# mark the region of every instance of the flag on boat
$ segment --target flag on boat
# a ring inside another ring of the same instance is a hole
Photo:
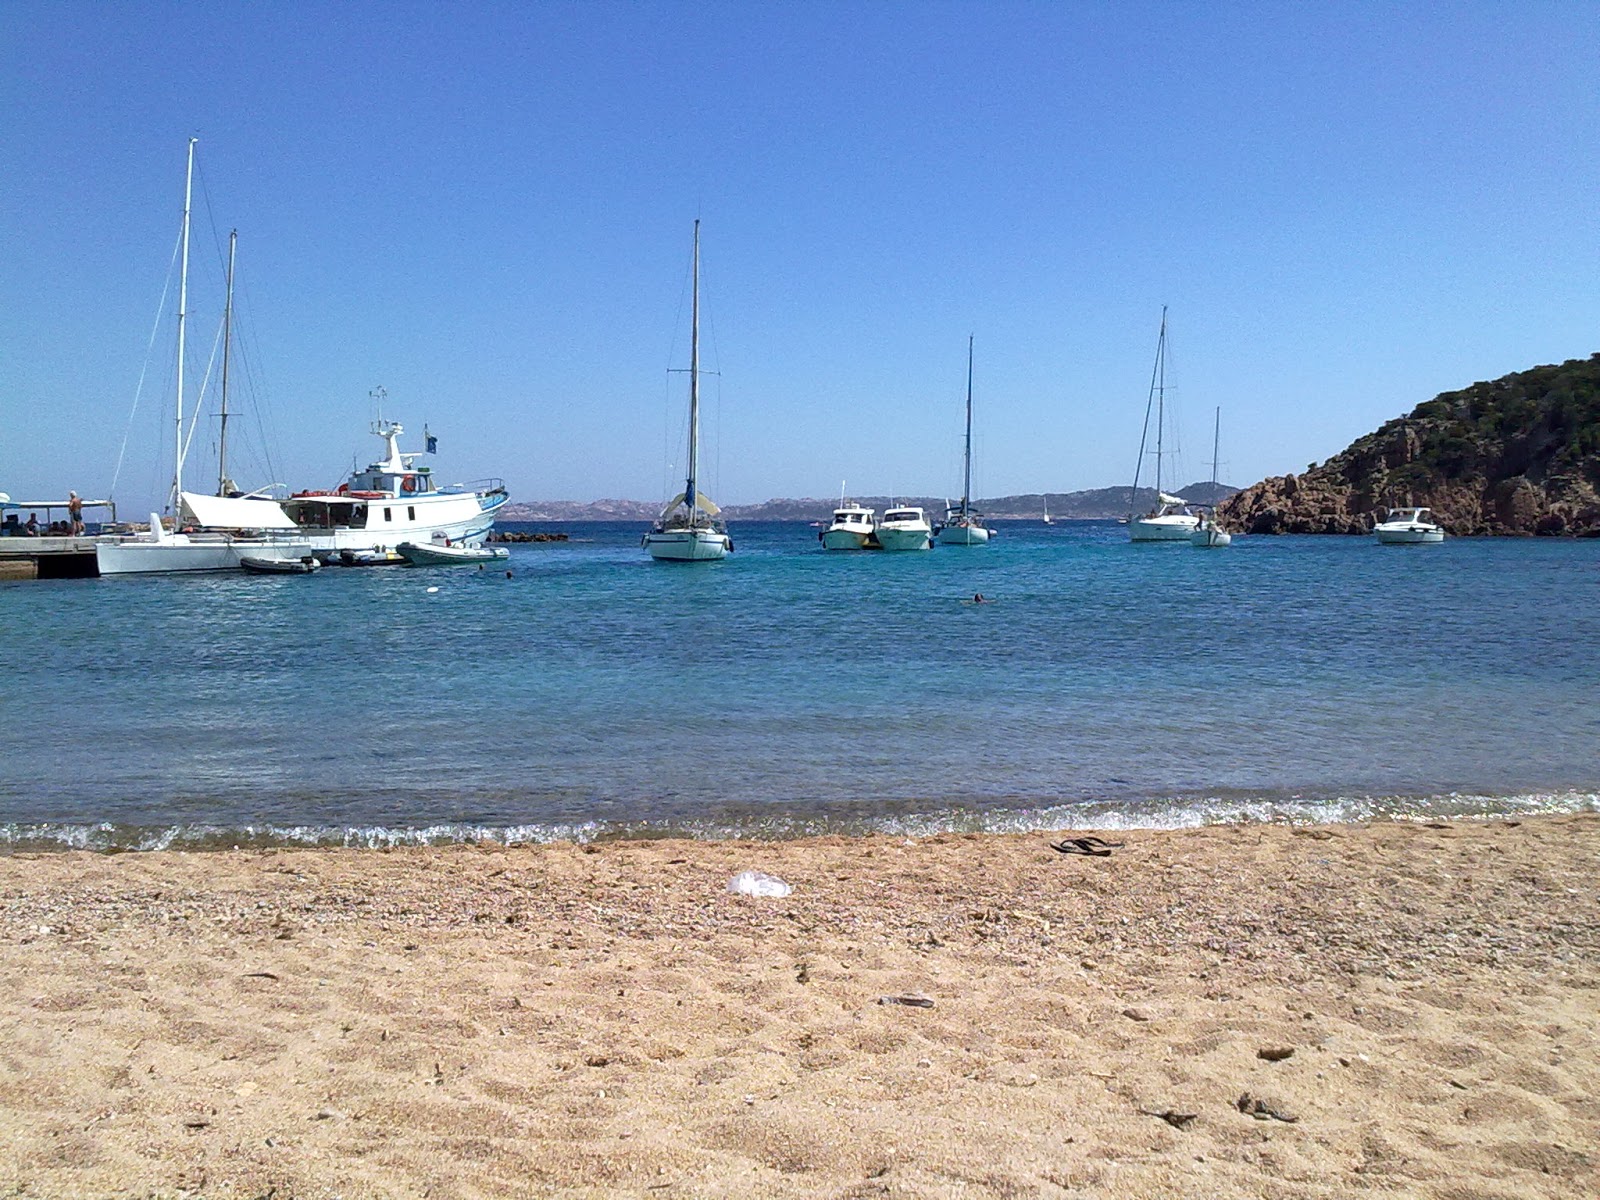
[[[429,432],[425,424],[424,434],[425,444],[425,451],[429,454],[437,454],[438,438]]]

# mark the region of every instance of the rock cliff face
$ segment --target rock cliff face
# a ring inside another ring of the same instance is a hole
[[[1217,511],[1225,527],[1250,533],[1365,533],[1393,507],[1426,506],[1452,535],[1519,534],[1600,536],[1600,356],[1540,367],[1437,396],[1353,443],[1341,453],[1304,473],[1265,479],[1224,502]]]

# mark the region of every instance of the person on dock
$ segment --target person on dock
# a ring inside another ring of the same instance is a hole
[[[75,491],[69,491],[68,509],[70,521],[70,531],[72,536],[79,536],[85,533],[85,528],[82,518],[82,512],[83,502]]]

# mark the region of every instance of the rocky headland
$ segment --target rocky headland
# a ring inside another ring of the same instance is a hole
[[[1438,522],[1454,535],[1557,535],[1600,536],[1600,354],[1555,365],[1542,366],[1440,395],[1361,438],[1340,453],[1300,475],[1273,476],[1242,491],[1219,505],[1218,516],[1227,528],[1252,533],[1366,533],[1393,507],[1428,506]]]

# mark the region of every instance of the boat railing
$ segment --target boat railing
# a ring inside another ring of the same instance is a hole
[[[466,482],[449,484],[438,488],[439,492],[445,494],[456,494],[505,493],[507,489],[502,479],[495,477],[487,477],[480,479]]]

